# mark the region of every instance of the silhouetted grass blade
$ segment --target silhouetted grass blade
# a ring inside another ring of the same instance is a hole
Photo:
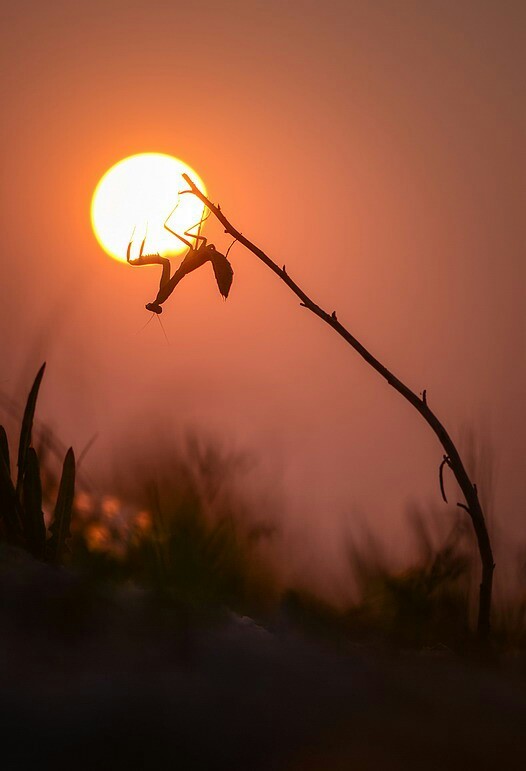
[[[25,471],[23,479],[23,506],[21,512],[22,526],[27,546],[30,552],[37,558],[41,558],[44,552],[46,533],[42,507],[42,489],[40,473],[40,466],[37,454],[33,447],[28,447]]]
[[[43,376],[46,364],[44,363],[38,372],[28,397],[22,423],[18,453],[18,469],[16,489],[17,495],[21,493],[27,455],[28,449],[31,443],[31,439],[34,416],[39,389]]]
[[[10,472],[10,457],[8,440],[6,432],[3,426],[0,426],[0,453],[4,460],[6,467]]]
[[[49,555],[51,561],[55,562],[59,561],[66,545],[66,540],[71,537],[70,530],[71,513],[73,504],[75,481],[75,456],[72,448],[69,448],[64,461],[62,475],[55,508],[53,522],[50,528],[52,536],[48,543]]]
[[[10,538],[20,533],[20,526],[18,514],[17,498],[14,485],[11,478],[9,460],[9,450],[7,436],[4,428],[0,425],[0,515],[4,520],[7,533]]]

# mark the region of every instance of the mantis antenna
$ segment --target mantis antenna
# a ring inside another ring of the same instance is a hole
[[[149,325],[153,318],[156,314],[152,312],[149,319],[145,322],[141,328],[134,334],[137,335],[141,332]]]
[[[189,235],[189,231],[198,226],[197,234],[189,237],[195,238],[196,245],[200,236],[201,228],[203,224],[211,215],[210,209],[206,215],[207,216],[203,216],[205,211],[207,207],[203,207],[203,213],[200,220],[188,229],[185,233],[185,235]]]
[[[156,315],[159,322],[165,338],[168,345],[169,345],[169,340],[163,324],[161,320],[159,315],[155,314],[151,314],[154,315]]]

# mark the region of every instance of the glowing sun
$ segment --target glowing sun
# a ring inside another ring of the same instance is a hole
[[[106,253],[120,261],[126,261],[126,250],[134,229],[135,254],[147,232],[146,252],[158,252],[163,256],[179,254],[187,248],[164,228],[164,223],[178,202],[177,209],[170,218],[170,227],[180,234],[200,221],[203,213],[203,204],[193,195],[183,195],[178,200],[178,192],[188,187],[180,175],[185,172],[206,195],[204,183],[193,169],[177,158],[162,153],[141,153],[123,159],[110,168],[100,180],[94,192],[91,207],[91,221],[96,238]]]

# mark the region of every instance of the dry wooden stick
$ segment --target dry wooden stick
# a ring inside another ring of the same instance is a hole
[[[438,438],[445,452],[445,456],[440,469],[441,486],[444,497],[442,477],[443,468],[446,464],[452,471],[464,496],[465,502],[457,504],[467,511],[471,519],[476,537],[482,568],[479,598],[477,633],[480,640],[485,642],[489,639],[491,603],[494,562],[490,539],[481,503],[479,499],[476,485],[471,481],[457,448],[444,426],[429,407],[425,389],[421,398],[400,380],[382,364],[340,323],[334,311],[330,314],[322,309],[294,282],[285,269],[285,265],[281,268],[261,250],[232,225],[223,213],[219,205],[215,205],[200,191],[187,174],[182,174],[190,189],[183,192],[194,194],[204,203],[222,224],[226,232],[252,252],[283,281],[300,300],[300,304],[306,308],[335,330],[350,346],[417,410]]]

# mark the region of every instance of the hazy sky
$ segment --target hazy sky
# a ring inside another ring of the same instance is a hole
[[[129,441],[148,443],[163,414],[177,426],[197,425],[224,435],[232,445],[254,449],[287,496],[293,525],[314,536],[329,555],[345,528],[366,515],[374,531],[396,534],[409,500],[437,500],[441,449],[422,419],[328,328],[311,316],[264,266],[238,245],[230,252],[236,276],[229,301],[222,303],[207,269],[186,279],[164,308],[167,344],[157,322],[140,331],[158,279],[157,269],[133,270],[108,258],[94,241],[89,218],[90,198],[100,177],[116,160],[144,150],[178,155],[196,169],[234,224],[275,258],[312,295],[417,392],[427,388],[429,402],[456,438],[469,427],[494,454],[497,468],[495,515],[513,535],[524,536],[525,469],[525,123],[526,5],[522,2],[473,0],[299,2],[57,1],[20,1],[1,5],[2,162],[1,387],[11,394],[44,357],[49,363],[40,414],[55,425],[62,439],[80,450],[95,431],[100,437],[89,462],[95,478],[111,452],[124,458]],[[219,248],[229,244],[218,226],[209,226]]]

